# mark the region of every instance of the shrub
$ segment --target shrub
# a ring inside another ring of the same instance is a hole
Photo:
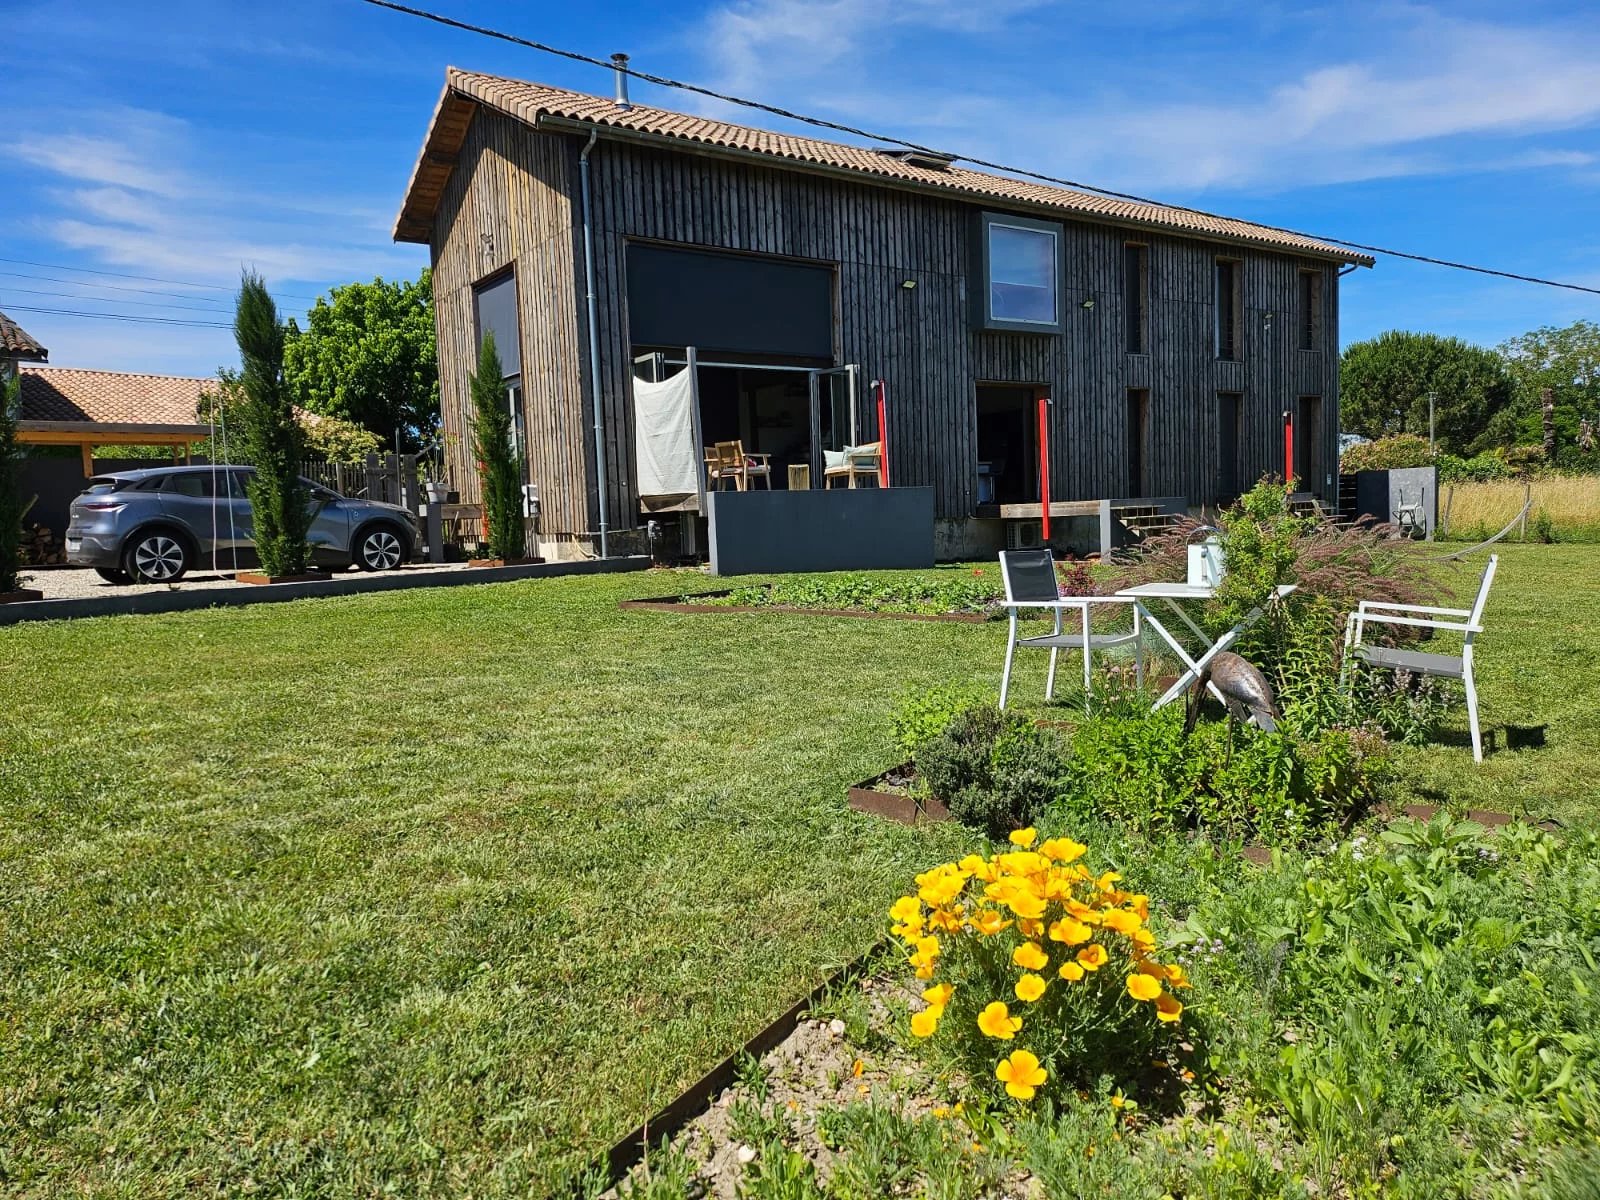
[[[489,533],[489,548],[491,557],[509,559],[525,555],[525,536],[522,518],[521,471],[513,447],[511,419],[505,393],[501,363],[492,332],[483,336],[476,373],[469,378],[473,409],[473,440],[479,468],[481,494]]]
[[[1174,705],[1158,711],[1098,717],[1085,722],[1073,734],[1068,768],[1058,810],[1064,820],[1083,821],[1108,818],[1144,834],[1198,828],[1216,836],[1281,844],[1300,844],[1340,823],[1372,798],[1383,776],[1386,762],[1382,739],[1372,734],[1336,727],[1307,736],[1262,732],[1220,723],[1201,723],[1185,737],[1182,712]]]
[[[1277,586],[1291,581],[1299,552],[1299,540],[1313,528],[1312,519],[1295,516],[1289,509],[1290,485],[1264,479],[1220,515],[1222,548],[1225,566],[1223,577],[1208,608],[1208,617],[1219,632],[1234,625],[1252,610],[1268,602]]]
[[[1088,847],[1061,836],[1036,845],[1037,833],[1030,827],[1010,835],[1016,849],[986,857],[972,855],[917,876],[917,891],[896,901],[890,912],[894,933],[910,951],[909,962],[922,984],[924,1005],[909,1018],[912,1033],[941,1047],[963,1065],[974,1085],[1023,1103],[1109,1074],[1125,1078],[1148,1074],[1152,1057],[1172,1042],[1184,1008],[1176,993],[1190,986],[1182,968],[1157,961],[1146,896],[1119,889],[1120,875],[1111,870],[1096,877],[1081,861]]]
[[[959,710],[939,734],[922,742],[915,759],[921,786],[945,803],[957,820],[994,838],[1029,823],[1037,812],[1059,795],[1065,766],[1059,732],[1036,726],[1028,718],[1001,710],[994,703],[980,703]]]
[[[1390,470],[1426,466],[1432,461],[1428,440],[1420,435],[1401,433],[1354,445],[1344,451],[1340,459],[1340,472],[1347,474],[1368,470]]]
[[[684,597],[694,602],[743,607],[778,606],[811,609],[927,614],[985,612],[993,609],[1002,595],[998,582],[992,577],[977,571],[970,574],[949,572],[906,578],[880,578],[861,573],[787,576],[774,582],[740,586],[721,598]]]
[[[1517,474],[1501,452],[1491,451],[1469,458],[1464,458],[1449,454],[1440,455],[1437,463],[1439,483],[1486,481],[1513,478]]]
[[[973,706],[993,701],[992,689],[977,683],[957,682],[938,686],[906,697],[891,717],[892,735],[898,751],[907,759],[916,759],[926,745],[944,732],[959,713]]]
[[[242,367],[238,380],[243,399],[240,409],[242,454],[255,467],[246,484],[253,516],[254,540],[263,571],[269,575],[296,575],[304,572],[309,558],[310,497],[301,477],[303,435],[282,377],[284,334],[273,300],[260,276],[246,273],[238,296],[235,329]]]

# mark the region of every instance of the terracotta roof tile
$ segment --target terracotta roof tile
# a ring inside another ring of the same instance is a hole
[[[101,425],[202,426],[198,408],[200,393],[216,382],[212,379],[141,374],[71,368],[34,367],[21,370],[21,422],[80,422]]]
[[[454,94],[531,124],[552,117],[620,131],[675,139],[738,153],[754,153],[826,171],[856,173],[893,185],[940,190],[1109,222],[1260,246],[1371,266],[1373,260],[1366,255],[1268,226],[1161,205],[1140,203],[953,166],[939,168],[914,165],[882,150],[781,133],[639,105],[623,110],[612,99],[450,67],[434,126]],[[397,238],[428,240],[415,235],[431,222],[436,187],[417,187],[426,171],[449,170],[437,161],[440,148],[453,155],[455,147],[434,147],[432,130],[416,166],[396,229]]]
[[[45,361],[48,356],[47,350],[42,346],[4,313],[0,311],[0,357],[30,361]]]

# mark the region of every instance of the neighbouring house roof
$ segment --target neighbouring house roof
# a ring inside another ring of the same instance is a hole
[[[955,166],[925,166],[904,160],[898,148],[876,149],[775,132],[639,105],[620,109],[612,99],[450,67],[394,229],[395,241],[429,242],[435,212],[478,104],[541,129],[594,128],[604,136],[635,138],[710,153],[771,160],[801,170],[854,177],[887,186],[951,194],[1060,215],[1272,249],[1369,266],[1375,261],[1366,255],[1269,226],[1167,206],[1124,200]]]
[[[20,431],[149,433],[161,435],[209,435],[209,425],[203,422],[199,407],[201,392],[215,385],[215,379],[142,374],[72,368],[32,367],[21,370]]]
[[[0,358],[13,360],[43,362],[48,359],[48,351],[5,314],[0,311]]]

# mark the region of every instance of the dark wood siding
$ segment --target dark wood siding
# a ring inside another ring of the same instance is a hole
[[[933,486],[940,518],[970,517],[976,505],[976,383],[1040,384],[1052,397],[1052,496],[1088,499],[1127,493],[1127,389],[1148,389],[1150,491],[1210,504],[1218,486],[1217,392],[1240,392],[1240,484],[1283,466],[1281,413],[1300,395],[1322,396],[1329,465],[1337,445],[1337,279],[1334,263],[1066,220],[1063,335],[973,330],[968,273],[979,205],[697,154],[602,139],[591,154],[598,310],[611,526],[626,529],[640,522],[632,490],[631,342],[626,313],[625,246],[633,238],[830,262],[837,267],[836,362],[861,364],[864,380],[888,380],[892,471],[895,483]],[[531,397],[542,390],[549,424],[535,433],[533,473],[545,498],[546,532],[593,530],[589,416],[575,135],[541,134],[480,112],[446,193],[435,248],[446,428],[462,429],[465,377],[461,357],[470,350],[470,283],[508,260],[477,257],[485,230],[515,247],[523,298],[525,381]],[[1219,255],[1242,262],[1243,358],[1227,363],[1215,358],[1214,276]],[[1125,353],[1124,246],[1131,235],[1149,247],[1148,354]],[[1325,272],[1324,351],[1297,350],[1298,273],[1305,268]]]

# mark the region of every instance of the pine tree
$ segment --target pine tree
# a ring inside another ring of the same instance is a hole
[[[239,410],[244,457],[256,468],[246,485],[253,513],[254,537],[263,572],[269,575],[295,575],[305,572],[309,554],[308,533],[312,517],[309,492],[301,480],[302,435],[283,376],[284,329],[261,276],[246,272],[237,301],[235,332],[241,358],[239,381],[244,400]]]
[[[492,557],[507,559],[519,558],[526,554],[521,495],[521,474],[512,443],[512,424],[500,360],[491,331],[482,338],[477,371],[470,377],[470,390],[474,413],[473,444],[479,468],[481,492],[489,529],[489,546]]]

